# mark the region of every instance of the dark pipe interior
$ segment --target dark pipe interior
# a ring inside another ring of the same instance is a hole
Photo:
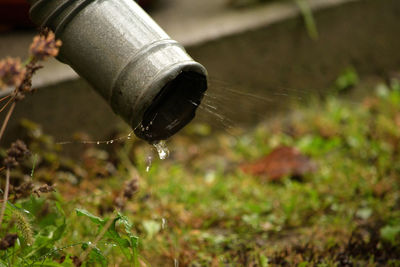
[[[151,143],[166,139],[173,135],[181,129],[193,119],[197,108],[207,88],[207,81],[205,76],[196,72],[190,71],[184,71],[173,80],[166,84],[156,97],[151,105],[146,111],[143,117],[141,125],[135,129],[135,134],[139,137]]]

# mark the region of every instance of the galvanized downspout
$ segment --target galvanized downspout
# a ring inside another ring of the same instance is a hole
[[[197,108],[207,88],[207,73],[205,68],[191,58],[180,44],[170,38],[133,0],[29,0],[31,7],[30,12],[31,18],[37,25],[50,28],[63,43],[58,59],[69,65],[95,88],[111,106],[115,113],[119,114],[133,129],[137,136],[151,143],[168,138],[177,132],[193,119]]]

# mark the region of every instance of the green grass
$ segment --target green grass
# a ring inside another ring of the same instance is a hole
[[[150,266],[209,266],[268,266],[272,265],[325,266],[339,266],[349,263],[361,266],[400,266],[400,84],[394,80],[390,85],[379,85],[374,95],[358,103],[351,102],[331,96],[323,101],[311,101],[305,106],[296,107],[298,111],[289,118],[280,118],[249,131],[238,131],[237,136],[209,131],[206,125],[192,125],[182,134],[172,139],[168,144],[171,151],[171,157],[165,161],[155,160],[147,173],[146,162],[151,147],[137,140],[101,146],[89,144],[80,158],[67,158],[58,152],[59,148],[50,137],[37,133],[38,127],[26,121],[27,137],[34,156],[12,175],[13,183],[22,183],[23,174],[30,174],[35,160],[34,181],[57,183],[57,192],[40,198],[32,196],[9,205],[7,232],[20,234],[20,241],[14,247],[0,253],[0,266],[61,266],[56,260],[66,256],[62,266],[73,266],[74,256],[79,256],[96,237],[106,218],[113,216],[113,202],[126,181],[139,176],[140,189],[133,199],[126,203],[123,213],[114,218],[116,222],[90,254],[87,266],[132,266],[135,259]],[[241,172],[240,166],[258,159],[280,145],[295,147],[311,158],[318,166],[315,172],[298,179],[284,178],[277,182],[270,182],[264,177],[255,177]],[[24,241],[22,233],[10,222],[13,209],[30,211],[26,215],[34,234],[34,244],[30,247]],[[136,236],[139,241],[139,257],[136,248]]]

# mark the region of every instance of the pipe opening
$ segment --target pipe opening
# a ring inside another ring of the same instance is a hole
[[[139,137],[151,143],[166,139],[175,134],[194,118],[196,110],[200,103],[207,88],[207,83],[206,76],[193,71],[183,71],[173,80],[167,83],[153,101],[153,102],[144,114],[141,124],[135,129],[135,134]]]

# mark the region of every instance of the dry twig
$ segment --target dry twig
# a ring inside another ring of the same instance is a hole
[[[0,216],[0,227],[1,227],[5,211],[7,200],[8,202],[8,195],[10,180],[10,170],[11,169],[7,168],[6,177],[6,183],[3,198],[3,202],[1,207]]]
[[[8,57],[4,60],[0,60],[0,89],[10,86],[14,86],[15,88],[11,94],[0,99],[0,102],[10,97],[9,101],[0,109],[0,113],[10,104],[12,104],[1,127],[0,134],[0,141],[4,133],[9,120],[14,110],[16,103],[24,98],[26,94],[34,91],[32,88],[32,78],[36,71],[42,67],[37,63],[51,57],[56,57],[59,51],[59,48],[62,44],[60,40],[56,40],[54,33],[45,28],[40,35],[35,36],[29,50],[30,54],[30,57],[26,64],[22,64],[20,59]]]

